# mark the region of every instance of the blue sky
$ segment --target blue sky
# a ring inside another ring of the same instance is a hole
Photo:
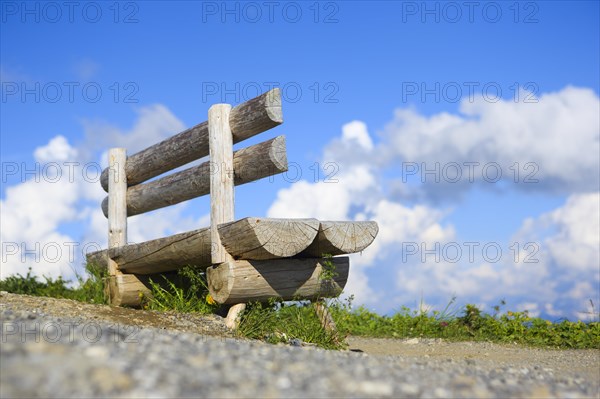
[[[81,250],[68,257],[69,242],[106,244],[106,225],[98,205],[104,194],[94,180],[94,167],[86,169],[90,182],[82,178],[82,165],[102,164],[108,146],[126,146],[131,153],[206,119],[207,109],[215,102],[239,103],[274,85],[282,87],[285,124],[243,143],[247,145],[285,133],[289,158],[302,172],[302,177],[281,176],[237,188],[236,217],[252,216],[372,219],[380,224],[380,235],[370,249],[353,257],[347,293],[356,295],[356,302],[383,313],[422,302],[440,310],[454,295],[460,305],[471,301],[488,309],[505,298],[510,306],[552,319],[586,317],[590,299],[600,304],[599,160],[600,12],[598,2],[159,2],[79,2],[72,7],[61,2],[1,2],[0,7],[1,138],[2,178],[2,275],[25,273],[30,265],[37,274],[72,276],[72,268],[81,268]],[[130,218],[130,241],[140,241],[206,225],[209,202],[203,197],[180,206]],[[501,248],[503,256],[496,260],[479,248]],[[61,166],[61,178],[52,175],[52,162]],[[67,179],[69,162],[76,162],[73,179]],[[314,164],[336,166],[315,174]],[[323,181],[327,171],[335,171],[335,182]],[[52,256],[51,249],[62,248],[61,256]],[[438,245],[438,254],[422,255]],[[450,253],[460,247],[461,257]]]

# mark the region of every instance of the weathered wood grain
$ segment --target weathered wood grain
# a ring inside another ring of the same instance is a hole
[[[115,248],[127,244],[127,221],[126,200],[127,182],[125,172],[126,148],[111,148],[108,155],[109,159],[109,191],[107,211],[108,221],[108,248]],[[118,274],[118,264],[109,258],[107,259],[109,276],[114,276]]]
[[[229,308],[228,313],[225,319],[225,323],[228,328],[234,330],[238,328],[239,326],[242,313],[246,310],[246,303],[239,303],[233,305]]]
[[[319,222],[314,219],[287,219],[245,218],[234,222],[219,225],[218,230],[220,238],[227,252],[235,259],[272,259],[278,256],[287,257],[307,257],[307,248],[315,244]],[[190,264],[205,270],[211,263],[211,251],[210,228],[204,228],[136,244],[131,244],[109,250],[95,252],[88,255],[88,261],[93,262],[103,267],[107,267],[106,260],[108,255],[118,263],[119,269],[129,273],[148,274],[174,270]],[[360,246],[355,248],[339,245],[335,251],[326,247],[330,252],[340,252],[339,246],[346,250],[359,248],[364,249]],[[277,235],[273,236],[270,231],[276,231]],[[363,222],[346,222],[350,223],[365,223]]]
[[[211,251],[210,228],[204,228],[136,244],[130,244],[117,248],[94,252],[87,255],[87,261],[103,268],[107,267],[106,260],[108,256],[119,264],[119,269],[128,273],[145,274],[150,274],[176,270],[191,265],[204,269],[211,264]]]
[[[284,300],[305,299],[313,299],[338,296],[342,291],[347,281],[349,268],[349,257],[336,257],[331,259],[338,275],[329,280],[322,279],[323,267],[323,259],[296,259],[258,260],[240,260],[224,263],[218,266],[207,269],[207,277],[210,293],[214,300],[223,304],[234,304],[255,301],[266,301],[272,298],[280,298]]]
[[[120,274],[116,276],[108,277],[106,283],[109,293],[110,304],[119,304],[120,306],[139,307],[147,300],[152,299],[150,280],[165,289],[169,289],[172,282],[176,287],[186,290],[190,288],[190,281],[186,278],[180,275],[176,272],[168,272],[157,274],[142,275],[128,274]]]
[[[321,300],[316,300],[313,302],[313,306],[321,324],[324,330],[334,334],[336,340],[339,340],[339,335],[338,337],[336,325],[334,320],[327,308],[326,304]]]
[[[132,216],[175,204],[210,193],[210,185],[211,165],[218,171],[221,167],[208,161],[201,164],[147,183],[135,185],[127,189],[127,215]],[[236,151],[233,156],[234,185],[242,185],[269,176],[287,171],[287,161],[285,141],[285,136],[279,136],[270,140]],[[104,215],[107,216],[108,208],[108,196],[101,204]]]
[[[120,274],[109,277],[107,283],[109,297],[109,303],[114,306],[122,306],[139,307],[141,304],[144,298],[148,299],[152,297],[151,291],[147,282],[146,284],[135,275],[131,274]]]
[[[349,254],[359,252],[363,250],[370,245],[378,234],[378,226],[376,222],[372,221],[321,221],[318,233],[312,244],[299,255],[305,257],[319,257],[325,254],[334,255]]]
[[[151,178],[205,156],[209,154],[208,122],[203,122],[195,126],[164,140],[128,157],[125,167],[128,184],[132,186],[143,182]],[[234,144],[284,123],[281,105],[281,97],[279,87],[232,108],[229,119]],[[105,191],[108,191],[108,168],[101,173],[100,182]]]
[[[210,217],[211,245],[213,250],[211,252],[212,264],[219,264],[232,259],[221,243],[218,228],[220,224],[233,221],[234,217],[234,183],[232,134],[229,124],[229,117],[231,110],[231,104],[214,104],[208,111],[210,163],[210,204],[211,210]]]
[[[306,249],[313,241],[319,229],[319,221],[315,219],[291,219],[259,218],[251,217],[234,222],[220,225],[218,230],[221,238],[221,242],[227,251],[237,259],[261,260],[291,257]]]

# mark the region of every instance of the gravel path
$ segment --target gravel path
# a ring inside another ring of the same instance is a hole
[[[472,343],[452,344],[434,340],[369,340],[350,338],[351,347],[364,349],[370,353],[328,351],[307,347],[275,346],[258,342],[229,338],[218,317],[196,317],[192,323],[187,316],[168,315],[76,303],[72,301],[28,297],[2,293],[0,299],[0,320],[2,324],[0,359],[0,394],[1,398],[20,397],[326,397],[412,397],[435,398],[464,397],[544,397],[599,398],[600,354],[599,350],[577,351],[550,351]],[[161,323],[160,317],[170,320],[167,328],[159,328],[147,320]],[[496,359],[497,351],[505,357],[501,360]],[[117,321],[111,315],[118,314]]]

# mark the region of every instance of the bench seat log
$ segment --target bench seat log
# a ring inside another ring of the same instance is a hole
[[[119,270],[129,273],[150,274],[179,269],[187,265],[193,265],[202,269],[211,265],[211,246],[210,229],[209,227],[135,244],[130,244],[115,248],[89,253],[87,260],[105,268],[109,257],[118,264]],[[246,218],[233,222],[221,224],[218,228],[221,238],[228,252],[235,258],[245,256],[254,256],[259,259],[272,259],[280,257],[292,257],[308,247],[312,242],[317,234],[319,223],[316,219],[285,219]],[[247,235],[243,238],[239,235],[242,231]],[[277,233],[278,237],[273,237],[273,232]]]
[[[378,229],[376,222],[320,222],[315,219],[276,219],[251,217],[220,225],[218,229],[223,245],[235,259],[263,260],[290,257],[319,257],[324,254],[337,255],[349,254],[361,251],[371,243],[377,234]],[[106,267],[108,256],[118,264],[119,270],[129,273],[150,274],[176,270],[187,265],[193,265],[203,270],[211,265],[210,229],[208,227],[136,244],[129,244],[121,247],[89,253],[87,257],[88,262],[92,262],[102,267]]]
[[[207,268],[207,277],[210,294],[215,301],[222,304],[235,304],[256,301],[267,301],[271,298],[279,298],[285,300],[307,299],[311,300],[328,297],[336,297],[341,293],[347,281],[349,268],[349,257],[336,257],[330,259],[337,274],[331,279],[325,281],[322,277],[324,270],[322,258],[258,260],[240,260],[224,263],[216,267]]]

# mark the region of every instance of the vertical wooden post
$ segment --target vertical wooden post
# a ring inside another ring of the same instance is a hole
[[[211,215],[211,256],[213,265],[223,263],[229,260],[228,254],[222,245],[218,231],[218,225],[227,222],[234,221],[234,187],[233,164],[233,139],[229,124],[229,116],[232,106],[228,104],[216,104],[210,107],[208,114],[209,145],[210,163],[210,193]]]
[[[108,155],[109,161],[109,172],[108,221],[108,248],[115,248],[127,244],[127,211],[126,202],[127,182],[125,170],[126,156],[126,148],[111,148]],[[106,284],[105,290],[111,303],[119,302],[119,290],[116,276],[121,274],[116,263],[109,256],[108,260],[109,278],[108,284]]]
[[[119,247],[127,244],[127,208],[126,203],[127,181],[125,172],[126,152],[126,148],[113,148],[109,150],[109,192],[108,215],[108,244],[109,248]],[[110,266],[111,275],[115,275],[118,270],[116,264]]]
[[[109,190],[108,197],[108,247],[113,249],[127,244],[127,206],[126,202],[127,186],[127,179],[125,170],[126,162],[126,148],[113,148],[109,150],[108,186]],[[131,306],[139,306],[141,302],[141,294],[146,297],[150,297],[151,293],[148,287],[133,274],[125,274],[120,271],[116,262],[110,258],[107,251],[108,260],[107,260],[109,275],[105,288],[105,293],[111,305],[118,306],[124,305]]]
[[[210,107],[208,114],[209,147],[210,163],[210,193],[211,215],[211,256],[213,267],[233,260],[222,245],[218,231],[218,224],[234,221],[234,186],[233,163],[233,138],[229,123],[229,118],[232,106],[228,104],[216,104]],[[239,315],[245,308],[246,304],[235,304],[229,310],[226,323],[229,328],[237,328]]]

